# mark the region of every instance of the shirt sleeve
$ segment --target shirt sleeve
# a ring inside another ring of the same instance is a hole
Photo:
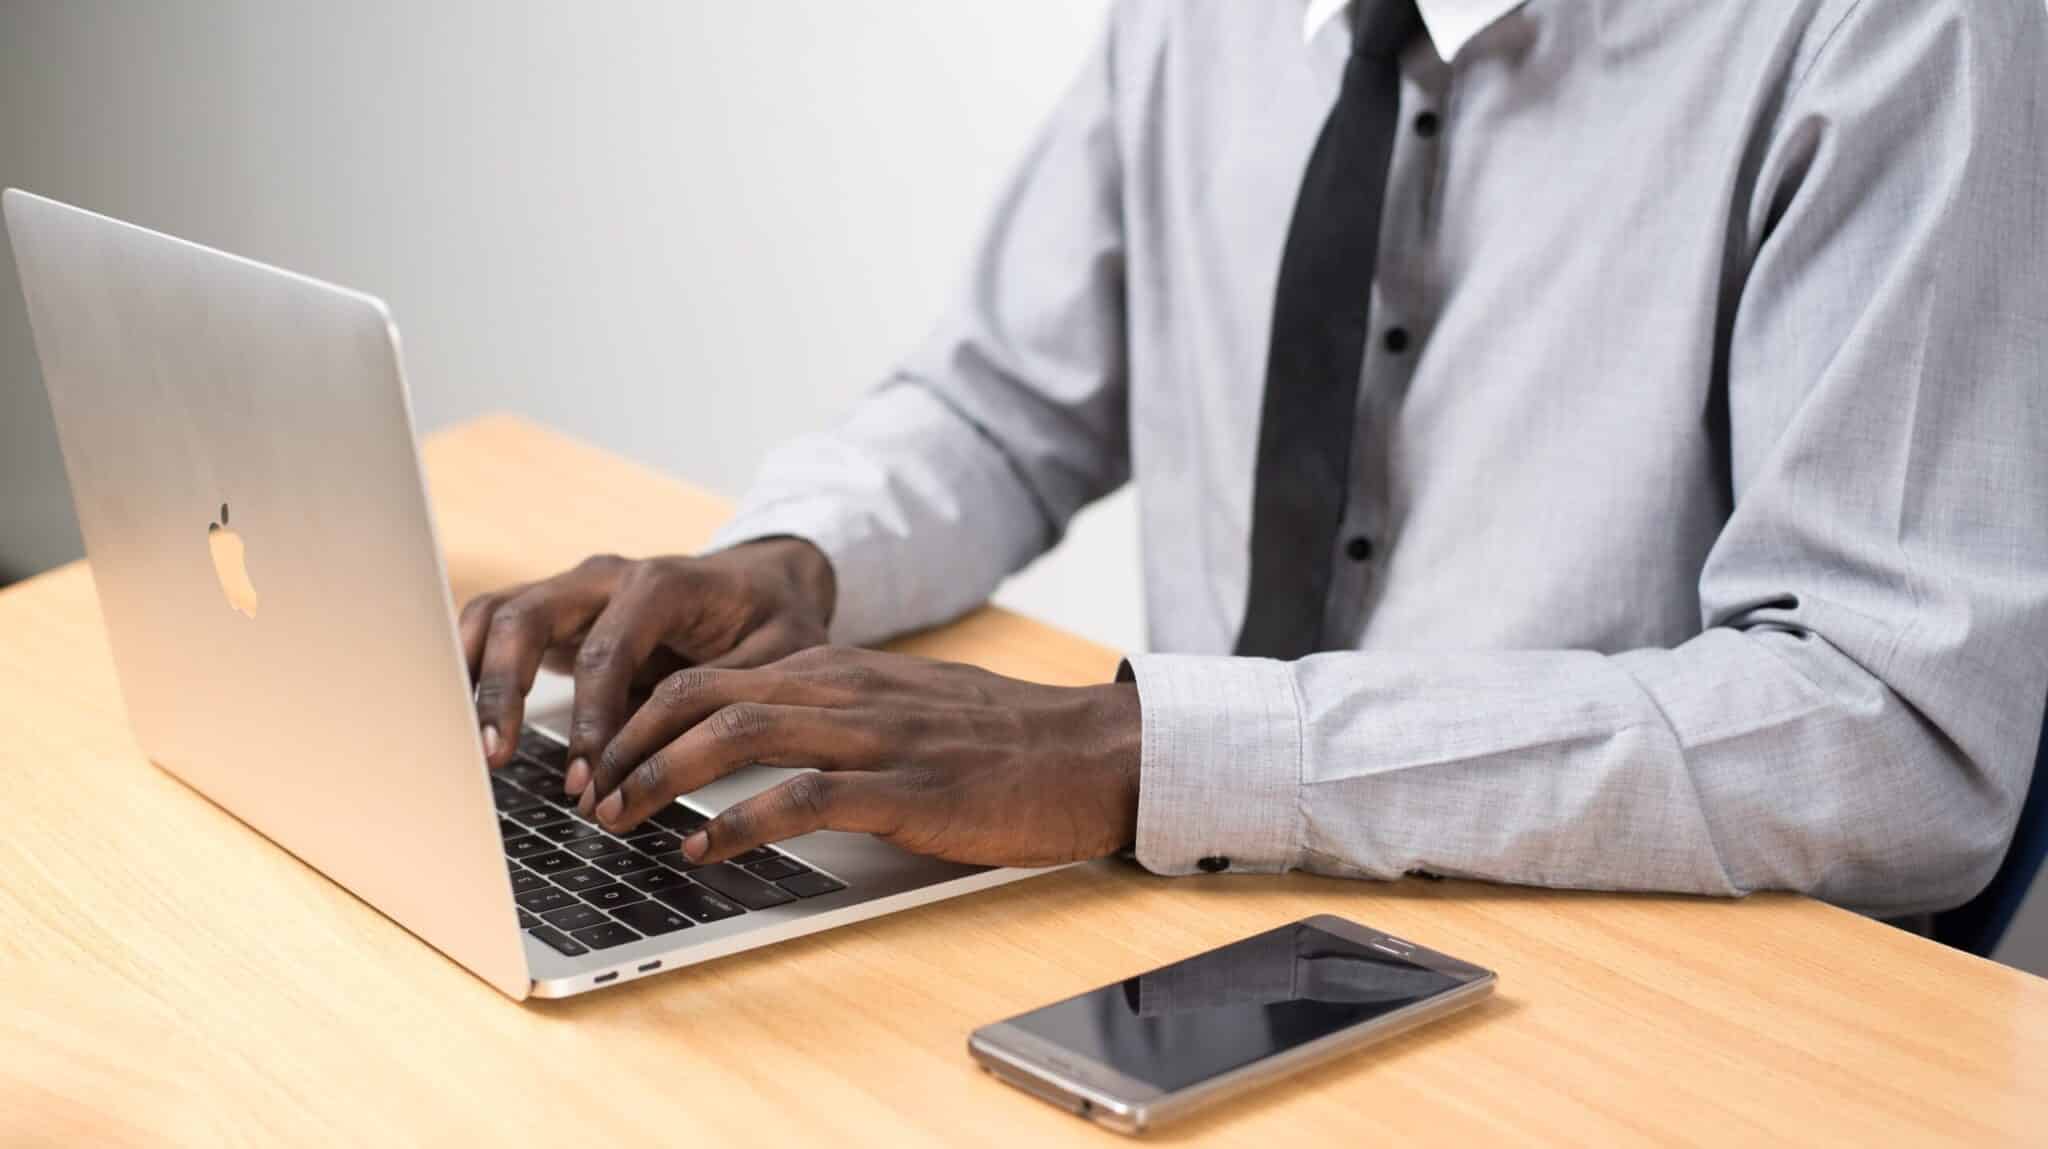
[[[982,239],[961,299],[924,346],[834,429],[798,438],[770,455],[734,519],[711,542],[714,549],[768,536],[797,536],[818,544],[834,565],[839,595],[830,634],[836,642],[863,643],[950,619],[983,602],[1002,578],[1050,548],[1079,508],[1125,483],[1128,473],[1121,183],[1113,103],[1114,27],[1062,100],[1004,192]]]
[[[2004,854],[2028,783],[2048,684],[2048,286],[2048,39],[2041,4],[1868,0],[1831,31],[1767,133],[1731,239],[1747,267],[1722,316],[1732,512],[1701,573],[1702,634],[1672,650],[1317,654],[1294,663],[1195,656],[1133,657],[1144,721],[1137,857],[1154,871],[1305,869],[1383,879],[1415,871],[1554,886],[1734,894],[1795,889],[1874,914],[1902,914],[1956,905],[1984,887]]]

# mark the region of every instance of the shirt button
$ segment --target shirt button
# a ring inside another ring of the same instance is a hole
[[[1364,562],[1370,559],[1374,552],[1373,542],[1367,537],[1362,535],[1353,537],[1345,543],[1345,554],[1354,561]]]
[[[1432,111],[1425,111],[1418,114],[1413,120],[1413,128],[1417,135],[1423,138],[1433,138],[1438,134],[1441,124],[1439,115]]]
[[[1404,353],[1410,345],[1411,339],[1410,335],[1406,328],[1397,326],[1388,329],[1383,336],[1383,344],[1387,352],[1398,355]]]
[[[1227,857],[1219,856],[1207,856],[1198,860],[1197,867],[1204,872],[1214,874],[1228,869],[1231,863]]]

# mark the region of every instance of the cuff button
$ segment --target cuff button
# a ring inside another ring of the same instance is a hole
[[[1227,870],[1231,863],[1229,858],[1222,856],[1207,856],[1198,860],[1196,864],[1201,871],[1213,874]]]

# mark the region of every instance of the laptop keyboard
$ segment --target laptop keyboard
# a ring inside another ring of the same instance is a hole
[[[709,867],[692,863],[680,852],[682,838],[708,821],[704,814],[674,803],[623,837],[612,835],[577,813],[561,792],[567,747],[532,728],[523,731],[514,761],[494,772],[490,781],[522,929],[565,956],[576,956],[842,890],[845,884],[780,850],[762,847]]]

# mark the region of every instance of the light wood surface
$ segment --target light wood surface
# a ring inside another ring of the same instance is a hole
[[[2048,1144],[2048,983],[1798,897],[1770,896],[1735,902],[1518,890],[1454,882],[1354,883],[1310,877],[1163,879],[1108,861],[567,1001],[517,1006],[146,763],[127,730],[86,568],[74,564],[0,594],[0,1145],[441,1144],[632,1145],[1126,1143],[979,1074],[963,1050],[974,1026],[1314,912],[1343,914],[1497,969],[1501,989],[1488,1005],[1161,1133],[1156,1142],[1290,1146],[1675,1142]],[[551,572],[594,550],[645,555],[693,547],[725,512],[720,500],[518,420],[492,417],[433,438],[428,467],[458,595]],[[1112,652],[993,609],[904,645],[1051,682],[1097,681],[1114,667]]]

